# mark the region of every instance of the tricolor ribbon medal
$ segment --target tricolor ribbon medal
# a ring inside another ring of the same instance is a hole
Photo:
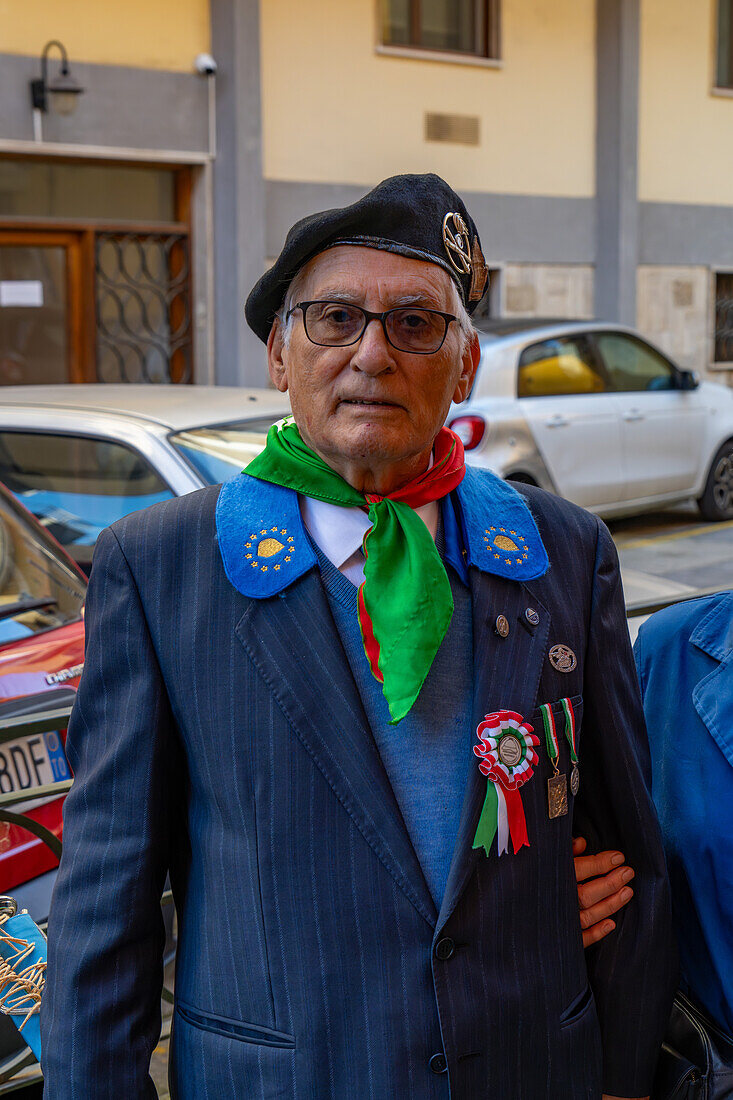
[[[487,792],[473,843],[473,849],[483,847],[488,856],[495,836],[498,834],[498,854],[507,853],[510,838],[515,855],[522,846],[529,846],[525,818],[520,789],[533,775],[538,759],[535,747],[539,745],[539,738],[534,735],[533,727],[516,712],[501,710],[485,716],[476,733],[481,744],[474,746],[473,751],[479,759],[478,769],[487,777]]]

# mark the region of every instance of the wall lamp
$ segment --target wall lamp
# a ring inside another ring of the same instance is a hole
[[[76,83],[70,72],[67,52],[62,43],[57,40],[51,40],[44,46],[41,56],[41,77],[30,82],[33,111],[48,112],[50,105],[57,114],[68,116],[73,113],[78,103],[78,96],[85,90]],[[61,52],[61,62],[59,72],[50,81],[48,75],[48,53],[54,46]]]

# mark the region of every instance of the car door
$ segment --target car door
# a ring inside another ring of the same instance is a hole
[[[680,373],[666,357],[637,336],[619,331],[596,332],[591,336],[610,382],[620,401],[623,456],[625,471],[625,500],[632,501],[661,497],[692,490],[698,480],[704,439],[705,410],[699,390],[680,390]]]
[[[518,395],[520,408],[529,425],[538,448],[559,493],[571,501],[588,508],[596,508],[623,499],[624,488],[621,455],[621,430],[617,398],[610,390],[591,343],[585,333],[580,332],[543,340],[526,346],[520,354],[518,365]]]

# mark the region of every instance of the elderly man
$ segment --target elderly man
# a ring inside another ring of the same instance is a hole
[[[52,1099],[154,1096],[147,1065],[157,1035],[162,935],[157,903],[169,868],[180,923],[170,1091],[182,1100],[197,1097],[556,1100],[647,1096],[671,997],[670,928],[664,861],[648,787],[648,754],[614,548],[602,523],[564,501],[465,468],[460,440],[442,426],[450,404],[468,395],[480,356],[469,316],[485,290],[486,270],[476,229],[461,199],[437,176],[402,176],[385,181],[353,206],[312,216],[292,228],[279,259],[249,295],[246,319],[267,345],[272,382],[291,397],[293,417],[272,428],[264,452],[233,482],[146,510],[115,525],[99,541],[87,604],[88,652],[68,743],[76,780],[65,811],[66,848],[53,905],[43,1029],[47,1086]],[[583,954],[572,860],[572,823],[595,847],[622,848],[636,870],[636,897],[619,918],[616,932]]]

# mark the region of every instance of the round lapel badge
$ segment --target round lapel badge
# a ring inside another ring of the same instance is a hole
[[[471,270],[471,264],[469,244],[469,232],[465,222],[461,215],[456,212],[449,212],[444,217],[442,230],[444,244],[450,263],[459,274],[468,274]]]
[[[549,652],[549,659],[554,669],[562,673],[571,673],[577,666],[577,659],[575,654],[571,648],[563,644],[559,644],[552,647]]]
[[[512,734],[505,734],[499,741],[497,749],[499,759],[503,764],[509,768],[515,767],[520,763],[522,756],[522,745],[518,738]]]

